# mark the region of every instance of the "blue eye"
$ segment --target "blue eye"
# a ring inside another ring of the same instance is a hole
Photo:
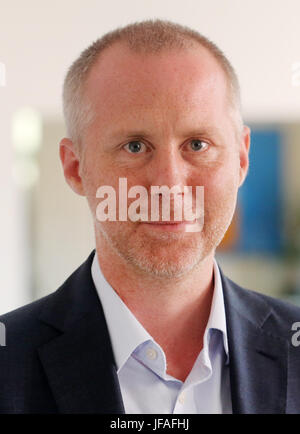
[[[130,142],[123,147],[130,153],[140,153],[145,151],[145,144],[139,141],[132,141]]]
[[[205,142],[201,140],[192,140],[190,143],[193,151],[198,152],[203,150],[207,148],[208,146],[209,145]]]

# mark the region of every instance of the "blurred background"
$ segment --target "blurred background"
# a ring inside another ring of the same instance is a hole
[[[240,191],[235,217],[218,252],[217,259],[226,275],[241,285],[300,305],[300,24],[300,0],[125,0],[54,0],[50,1],[26,0],[0,0],[0,175],[1,197],[0,230],[0,313],[4,313],[52,292],[83,262],[94,247],[92,222],[85,199],[74,194],[65,183],[58,155],[59,141],[66,134],[62,115],[61,94],[63,79],[70,64],[92,41],[118,26],[150,18],[164,18],[192,27],[212,40],[223,50],[237,71],[242,90],[244,120],[252,129],[251,159],[249,175]]]

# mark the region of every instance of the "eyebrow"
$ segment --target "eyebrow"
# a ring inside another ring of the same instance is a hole
[[[208,126],[196,129],[188,130],[185,132],[180,134],[180,137],[190,137],[208,134],[209,135],[221,134],[221,129],[215,127]],[[111,136],[113,139],[126,138],[128,139],[136,137],[148,137],[152,135],[148,132],[144,130],[132,130],[126,131],[124,128],[113,133]]]
[[[145,132],[147,131],[137,130],[128,131],[124,130],[120,130],[114,133],[113,133],[112,137],[115,138],[128,137],[126,138],[141,136],[149,136],[149,133]]]

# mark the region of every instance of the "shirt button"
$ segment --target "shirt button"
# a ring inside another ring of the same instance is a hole
[[[178,400],[180,404],[184,404],[185,400],[186,397],[184,392],[183,392],[179,395]]]
[[[148,348],[146,352],[148,358],[152,360],[156,359],[157,357],[157,352],[156,350],[152,348]]]

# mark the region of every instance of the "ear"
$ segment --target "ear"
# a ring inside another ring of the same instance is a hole
[[[239,146],[240,167],[239,182],[239,186],[240,188],[246,178],[248,172],[249,166],[249,161],[250,139],[250,134],[251,132],[249,127],[244,125],[241,140]]]
[[[83,196],[85,195],[83,187],[82,180],[79,174],[79,158],[75,149],[73,142],[67,138],[63,138],[60,143],[60,158],[62,163],[64,174],[66,181],[72,189],[76,193]]]

